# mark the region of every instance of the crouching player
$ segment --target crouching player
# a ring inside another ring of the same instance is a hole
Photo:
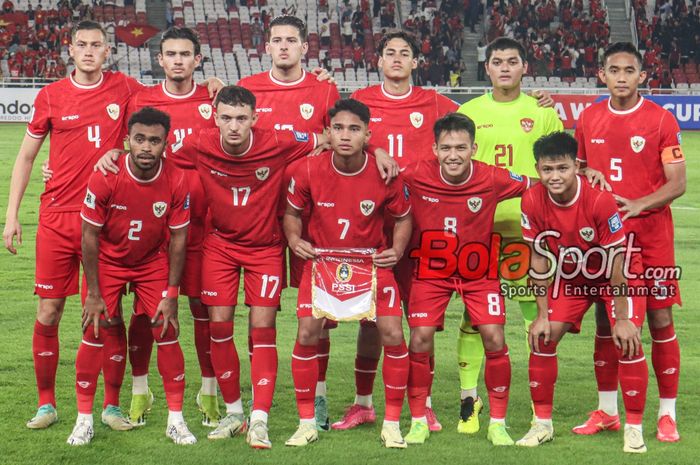
[[[412,417],[411,429],[405,440],[410,444],[425,442],[429,435],[425,405],[431,378],[429,359],[432,352],[435,332],[443,327],[446,308],[453,293],[459,293],[473,325],[481,335],[486,355],[485,380],[490,404],[491,418],[487,437],[495,445],[514,445],[505,425],[511,374],[511,367],[503,327],[506,321],[504,304],[497,271],[489,272],[489,256],[498,257],[500,250],[487,252],[497,242],[492,236],[495,210],[499,201],[521,196],[530,184],[529,178],[471,159],[476,150],[474,121],[463,115],[452,112],[435,122],[433,151],[436,156],[408,167],[406,175],[410,190],[415,221],[414,234],[421,242],[420,248],[413,250],[410,257],[419,259],[413,280],[408,310],[408,321],[411,329],[410,352],[409,405]],[[468,251],[484,250],[483,254]],[[443,263],[436,269],[436,263]]]
[[[289,184],[287,197],[289,203],[284,219],[284,228],[290,250],[306,261],[298,294],[297,314],[299,321],[297,340],[292,356],[292,370],[300,419],[299,430],[285,443],[290,446],[304,446],[318,439],[314,410],[315,389],[319,367],[317,343],[325,321],[312,316],[312,259],[317,256],[315,247],[336,249],[371,248],[378,250],[373,259],[376,270],[376,321],[385,355],[382,370],[385,387],[386,409],[381,438],[385,446],[391,448],[405,448],[406,444],[399,429],[399,421],[408,378],[409,363],[408,352],[403,336],[401,320],[402,314],[397,286],[391,269],[401,257],[411,235],[410,203],[401,176],[386,186],[372,158],[363,150],[369,139],[370,110],[362,103],[352,99],[338,101],[330,111],[330,139],[332,150],[315,157],[310,157],[298,164]],[[395,218],[392,247],[387,248],[383,232],[385,212]],[[301,213],[306,207],[310,208],[309,230],[310,242],[301,239],[302,225]]]
[[[153,335],[158,347],[158,367],[162,378],[169,411],[166,433],[176,444],[195,444],[196,440],[184,421],[182,410],[185,382],[184,357],[178,341],[177,296],[186,250],[187,226],[190,222],[188,189],[183,173],[162,158],[171,122],[168,115],[148,106],[132,115],[128,123],[130,153],[117,162],[121,169],[118,174],[92,174],[82,209],[82,248],[84,273],[87,284],[87,294],[84,300],[83,323],[84,334],[76,359],[76,390],[79,415],[74,428],[67,442],[72,445],[88,444],[93,436],[92,408],[98,377],[103,365],[105,333],[125,324],[119,311],[122,290],[128,284],[135,293],[135,314],[147,314],[151,321]],[[127,353],[124,347],[123,353],[113,355],[124,361]],[[121,375],[123,379],[124,366],[122,362]]]
[[[516,445],[534,447],[553,439],[552,413],[554,388],[557,376],[557,345],[566,332],[578,333],[583,316],[594,301],[604,303],[610,320],[613,324],[612,337],[617,349],[619,377],[627,416],[624,435],[624,452],[643,453],[646,449],[642,434],[642,418],[645,405],[648,379],[648,370],[641,344],[640,331],[644,318],[646,297],[633,295],[642,291],[643,282],[630,278],[641,272],[641,258],[633,253],[634,236],[627,242],[615,200],[610,193],[592,188],[584,179],[578,176],[577,143],[573,137],[562,131],[540,138],[533,147],[541,183],[522,195],[522,236],[531,243],[531,276],[537,288],[548,292],[536,292],[538,314],[529,331],[530,354],[529,367],[530,389],[534,405],[535,419],[530,430]],[[555,267],[549,274],[556,273],[552,284],[548,284],[548,271]]]

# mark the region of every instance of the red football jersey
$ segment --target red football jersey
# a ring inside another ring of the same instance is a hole
[[[41,197],[41,208],[56,211],[80,211],[87,183],[95,164],[106,151],[115,148],[122,148],[125,134],[123,123],[126,113],[127,104],[131,96],[142,89],[142,85],[132,78],[117,72],[104,72],[97,84],[86,86],[75,83],[72,75],[42,88],[35,99],[33,113],[26,133],[33,138],[42,138],[50,132],[49,167],[54,172]]]
[[[369,128],[372,132],[370,143],[370,152],[379,147],[386,150],[397,162],[402,169],[424,156],[426,143],[431,145],[434,139],[433,127],[436,120],[448,113],[457,111],[459,106],[454,102],[432,90],[412,86],[407,94],[400,96],[394,96],[385,91],[383,84],[369,87],[355,91],[351,97],[360,101],[369,107],[371,116]]]
[[[249,148],[243,154],[233,155],[226,152],[222,145],[218,128],[200,130],[198,134],[185,139],[182,151],[195,162],[204,189],[214,233],[240,246],[253,247],[268,247],[280,244],[281,234],[277,213],[278,203],[283,184],[283,178],[286,165],[305,156],[316,147],[316,135],[292,131],[282,131],[266,130],[252,127]]]
[[[329,120],[328,111],[340,97],[336,86],[325,81],[320,83],[314,74],[303,71],[303,75],[299,80],[292,82],[285,82],[275,79],[270,71],[260,73],[241,79],[238,84],[254,93],[256,100],[256,111],[259,118],[256,123],[256,127],[265,129],[290,130],[312,133],[319,133],[329,126]]]
[[[560,234],[559,239],[549,235],[545,240],[548,250],[558,257],[563,249],[572,247],[577,249],[583,253],[594,247],[609,247],[621,244],[625,241],[624,228],[613,196],[608,192],[592,188],[584,178],[577,177],[578,186],[575,198],[567,204],[559,204],[552,199],[544,185],[540,184],[534,186],[525,193],[522,198],[521,228],[524,239],[531,242],[535,241],[540,233],[547,231],[554,231]],[[587,263],[588,270],[593,273],[601,269],[601,254],[591,253]],[[570,273],[575,270],[577,258],[569,253],[564,259],[564,271]],[[575,282],[585,282],[586,278],[582,276]]]
[[[473,160],[471,162],[471,173],[465,182],[455,185],[444,179],[438,159],[434,157],[411,164],[404,173],[410,188],[414,219],[414,243],[426,231],[445,231],[455,233],[458,239],[457,251],[468,243],[474,242],[483,244],[489,247],[493,230],[495,209],[498,203],[503,200],[521,196],[530,185],[530,181],[528,177],[515,174],[507,170]]]
[[[196,169],[189,158],[181,156],[178,152],[187,136],[197,132],[201,128],[212,128],[216,127],[212,104],[212,100],[209,96],[206,86],[200,85],[194,85],[192,91],[187,94],[179,95],[170,93],[166,90],[165,81],[160,84],[144,88],[141,92],[133,96],[129,102],[127,109],[126,125],[129,116],[144,107],[149,106],[168,113],[171,119],[171,130],[168,136],[168,144],[166,150],[167,158],[175,162],[175,165],[183,169]]]
[[[671,163],[681,163],[685,161],[680,145],[681,137],[679,126],[673,115],[652,101],[640,97],[639,103],[632,109],[625,111],[616,111],[609,105],[609,100],[592,105],[582,112],[578,121],[575,133],[579,146],[578,158],[594,169],[603,173],[611,185],[614,193],[626,198],[635,199],[643,197],[656,191],[666,183],[663,165]],[[644,212],[639,216],[645,216],[669,207],[666,206]]]
[[[167,236],[167,228],[178,229],[188,225],[190,217],[188,191],[183,171],[163,160],[154,178],[144,181],[135,177],[129,168],[128,157],[121,157],[116,163],[120,169],[118,174],[109,173],[105,176],[98,172],[91,174],[82,207],[81,215],[84,221],[102,228],[100,236],[100,260],[112,264],[125,267],[145,264],[154,259],[161,253],[166,253]]]
[[[287,200],[292,207],[299,210],[310,209],[309,231],[310,241],[315,247],[326,248],[372,248],[381,249],[386,247],[386,240],[383,231],[385,213],[394,217],[402,217],[410,212],[410,204],[402,176],[397,177],[387,186],[381,177],[373,157],[367,154],[364,165],[358,172],[351,174],[341,173],[334,167],[332,151],[327,151],[316,157],[309,157],[297,165],[288,187]]]

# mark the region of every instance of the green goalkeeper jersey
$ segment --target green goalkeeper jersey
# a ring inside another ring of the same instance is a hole
[[[538,107],[536,99],[523,93],[512,102],[498,102],[493,99],[492,94],[489,93],[462,104],[458,111],[468,116],[475,122],[477,151],[473,159],[510,170],[517,174],[522,174],[532,177],[537,177],[533,152],[533,146],[536,140],[544,135],[563,130],[563,125],[554,109]],[[496,209],[494,231],[502,234],[506,237],[521,237],[520,220],[520,198],[501,201]]]

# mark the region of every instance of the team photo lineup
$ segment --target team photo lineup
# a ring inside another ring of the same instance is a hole
[[[599,405],[574,405],[582,423],[570,430],[576,436],[619,430],[624,453],[641,454],[661,443],[680,442],[676,413],[681,358],[672,309],[681,307],[680,269],[676,264],[671,203],[686,192],[686,163],[676,117],[638,92],[647,78],[642,55],[631,42],[613,42],[603,52],[597,73],[610,95],[581,112],[574,133],[566,132],[548,92],[525,93],[520,84],[528,64],[522,43],[500,36],[486,45],[484,71],[491,81],[490,91],[461,105],[433,90],[411,84],[421,48],[410,32],[385,32],[376,48],[383,81],[342,99],[333,76],[323,69],[306,70],[307,27],[299,17],[281,14],[270,21],[263,40],[273,67],[230,84],[213,77],[196,83],[193,75],[204,59],[196,31],[174,25],[160,35],[158,60],[166,80],[149,87],[120,72],[103,70],[111,50],[102,25],[86,19],[73,26],[69,51],[76,70],[39,91],[13,168],[3,238],[11,255],[24,240],[19,211],[42,145],[48,144],[36,237],[35,289],[38,304],[31,345],[38,405],[26,428],[45,430],[57,422],[56,379],[59,362],[59,325],[68,297],[81,294],[82,335],[74,361],[77,417],[66,443],[76,447],[106,440],[92,415],[100,377],[104,388],[100,421],[112,431],[129,431],[149,424],[155,396],[163,398],[168,411],[164,434],[179,446],[204,442],[186,424],[201,420],[208,440],[228,440],[240,434],[253,449],[270,449],[274,443],[298,448],[377,420],[373,397],[375,376],[381,373],[384,417],[377,429],[381,447],[430,449],[431,435],[447,427],[467,436],[484,431],[492,446],[545,447],[555,436],[554,394],[559,372],[557,350],[565,333],[578,333],[587,311],[595,315],[595,334],[589,335]],[[268,427],[278,375],[278,350],[291,352],[291,377],[299,422],[290,438]],[[432,403],[436,358],[454,360],[459,377],[459,415],[443,426]],[[355,398],[341,418],[330,420],[326,376],[333,357],[354,359]],[[508,315],[526,341],[529,385],[511,384],[510,347],[524,340],[506,340],[506,300],[514,300],[522,315]],[[180,320],[189,315],[177,305],[189,303],[199,373],[196,398],[187,399]],[[532,420],[528,430],[514,432],[507,424],[510,389],[530,392]],[[296,287],[297,330],[293,347],[278,347],[277,321],[293,309],[280,303],[283,290]],[[338,324],[357,326],[355,353],[330,349]],[[654,435],[642,430],[648,387],[659,386]],[[248,344],[242,348],[234,343],[234,311],[248,313]],[[436,351],[436,332],[458,332],[456,353]],[[447,306],[456,298],[463,313],[458,327],[446,327]],[[250,362],[250,403],[242,398],[241,364]],[[148,384],[152,354],[165,392]],[[120,406],[122,386],[132,388],[129,408]],[[400,424],[406,401],[411,425]],[[642,347],[642,331],[648,331],[652,344]],[[121,301],[133,293],[133,309]],[[618,387],[625,411],[618,412]]]

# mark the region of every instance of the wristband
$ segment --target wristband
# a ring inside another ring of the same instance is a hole
[[[179,288],[176,286],[168,286],[166,292],[165,290],[163,294],[164,298],[177,298],[179,294]]]

